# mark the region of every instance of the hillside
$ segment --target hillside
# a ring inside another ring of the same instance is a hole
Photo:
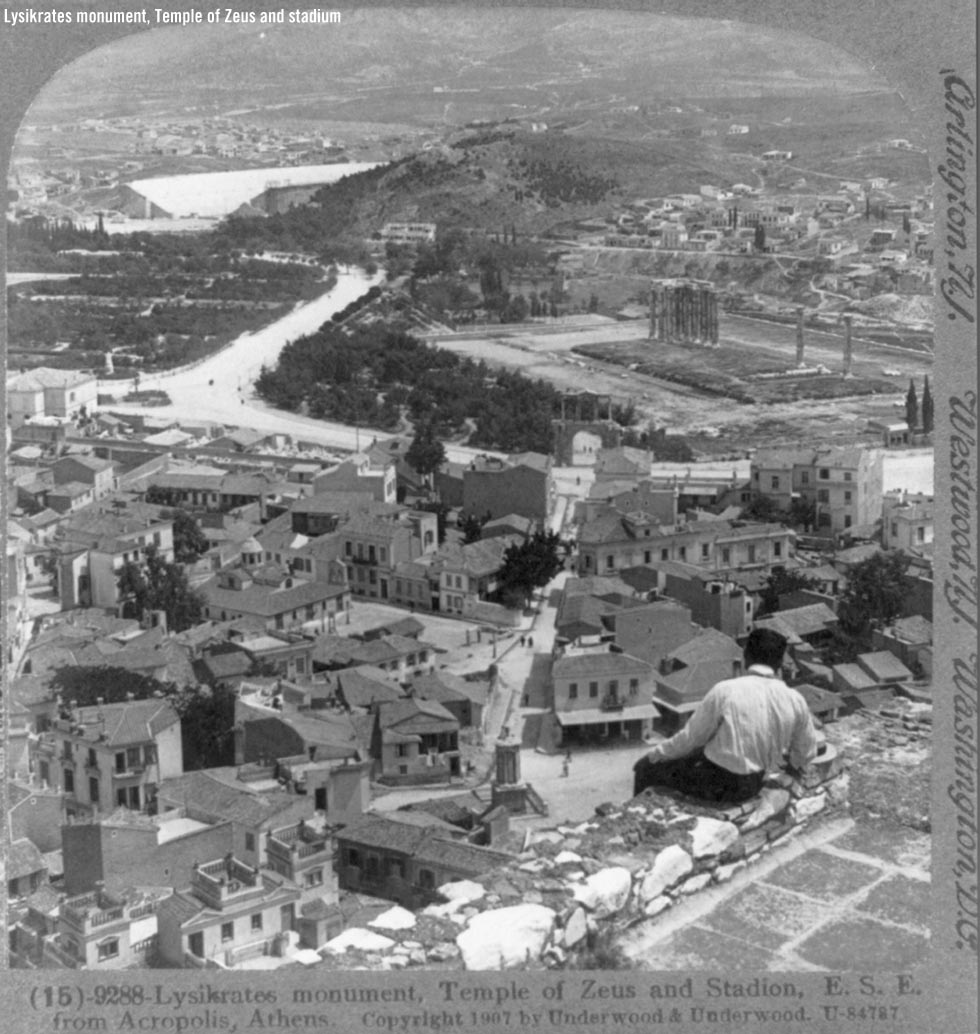
[[[388,221],[433,221],[443,230],[453,227],[488,231],[548,234],[583,219],[609,216],[617,204],[639,196],[681,190],[718,174],[716,162],[691,150],[687,159],[679,159],[676,148],[667,148],[655,141],[637,142],[601,137],[578,138],[558,131],[536,134],[519,128],[502,126],[460,133],[450,143],[343,180],[318,192],[313,203],[264,221],[230,220],[227,229],[236,245],[257,247],[267,242],[283,249],[293,244],[316,248],[325,237],[372,235]]]
[[[277,119],[290,117],[290,103],[319,106],[321,119],[458,125],[478,117],[497,119],[516,113],[574,111],[576,105],[599,100],[614,104],[648,103],[662,97],[760,96],[765,93],[860,92],[882,88],[874,73],[844,53],[805,36],[726,21],[656,16],[632,12],[501,8],[445,13],[435,8],[403,9],[344,11],[342,25],[317,29],[288,25],[196,26],[192,29],[153,29],[93,52],[64,69],[45,89],[28,118],[42,122],[143,112],[183,114],[191,104],[199,112],[219,112],[275,104]],[[449,100],[456,111],[445,112]]]

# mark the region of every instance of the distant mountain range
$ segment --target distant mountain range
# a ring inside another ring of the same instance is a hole
[[[571,99],[646,105],[668,97],[757,96],[761,94],[854,93],[886,89],[873,72],[840,51],[809,37],[736,23],[617,12],[498,8],[484,9],[403,8],[343,12],[341,24],[313,26],[263,25],[153,29],[100,48],[63,69],[43,91],[27,116],[29,122],[129,114],[205,114],[319,99],[341,108],[346,102],[390,90],[450,95],[459,90],[485,92],[513,112],[561,109]],[[399,108],[397,122],[410,121],[412,112]],[[367,113],[371,120],[384,121],[382,111]],[[360,106],[351,116],[366,118]]]

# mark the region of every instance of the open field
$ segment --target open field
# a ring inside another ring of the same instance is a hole
[[[537,331],[527,327],[488,329],[487,334],[433,339],[432,344],[547,381],[566,392],[587,390],[610,394],[616,402],[633,401],[642,423],[649,421],[684,435],[695,449],[706,456],[732,455],[751,447],[786,444],[877,442],[877,434],[868,430],[868,420],[894,421],[904,419],[904,396],[911,376],[921,388],[922,377],[932,372],[932,356],[871,345],[855,337],[852,368],[856,377],[844,381],[840,376],[844,337],[808,329],[805,338],[805,361],[810,364],[822,363],[835,372],[829,379],[842,395],[809,399],[803,406],[776,383],[768,399],[735,400],[703,391],[692,374],[684,384],[663,379],[655,357],[662,346],[648,342],[645,319]],[[727,350],[742,356],[747,369],[757,351],[756,363],[791,369],[795,364],[795,328],[721,314],[721,339]],[[696,349],[697,356],[709,370],[717,349]],[[851,391],[861,380],[877,385],[875,393]],[[645,368],[628,371],[628,355],[640,356]],[[747,382],[752,388],[765,382]]]
[[[795,375],[796,357],[795,328],[724,316],[719,347],[646,341],[622,341],[576,347],[574,353],[631,368],[636,372],[691,387],[704,394],[722,396],[744,403],[769,403],[800,399],[830,399],[866,395],[890,394],[900,388],[898,380],[884,377],[882,363],[890,363],[890,356],[877,346],[854,344],[854,350],[863,352],[852,360],[852,376],[843,379],[843,335],[806,330],[804,367],[823,366],[829,373]],[[931,366],[926,356],[920,361]]]

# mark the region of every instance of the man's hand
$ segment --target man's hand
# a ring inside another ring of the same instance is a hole
[[[633,771],[636,772],[646,768],[657,760],[657,754],[655,749],[640,757],[633,767]]]

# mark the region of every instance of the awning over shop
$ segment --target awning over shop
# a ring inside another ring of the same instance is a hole
[[[556,718],[562,727],[616,723],[656,719],[659,715],[659,710],[651,703],[628,707],[618,710],[606,710],[597,708],[577,710],[557,713]]]

